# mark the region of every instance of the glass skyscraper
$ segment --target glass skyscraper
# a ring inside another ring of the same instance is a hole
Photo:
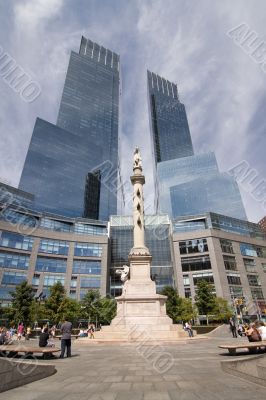
[[[56,126],[43,120],[37,119],[20,181],[19,188],[35,195],[35,209],[62,214],[73,217],[86,215],[87,218],[97,218],[103,220],[108,220],[109,216],[117,213],[117,191],[119,176],[118,170],[119,166],[119,123],[120,74],[119,55],[87,39],[82,37],[79,53],[71,52],[70,60],[67,73]],[[100,178],[97,184],[96,180],[98,175]]]
[[[155,190],[155,206],[156,212],[166,213],[173,218],[185,215],[198,214],[210,211],[232,217],[247,220],[246,215],[237,183],[234,178],[225,173],[220,173],[217,164],[215,153],[209,153],[194,155],[186,113],[184,105],[179,100],[177,86],[152,72],[148,71],[148,98],[153,155]]]
[[[152,255],[151,272],[151,277],[156,283],[157,293],[165,286],[174,286],[174,273],[172,260],[173,258],[173,252],[171,242],[171,223],[168,215],[145,215],[145,243]],[[131,216],[112,216],[110,219],[110,247],[111,257],[109,282],[110,288],[110,293],[114,296],[119,296],[122,292],[122,286],[120,276],[115,273],[116,269],[121,268],[124,264],[128,264],[128,255],[133,245],[133,220]]]
[[[190,156],[194,154],[190,132],[186,114],[185,106],[179,100],[177,85],[149,71],[148,72],[148,84],[149,102],[151,129],[151,137],[155,163],[157,163],[182,157]]]

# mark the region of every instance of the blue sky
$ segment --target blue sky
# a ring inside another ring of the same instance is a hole
[[[141,147],[146,180],[146,200],[152,202],[152,172],[148,114],[146,73],[148,69],[178,84],[181,102],[185,103],[195,152],[215,151],[220,171],[227,171],[235,165],[245,160],[257,174],[256,182],[266,180],[265,152],[266,146],[266,115],[265,111],[266,99],[265,89],[266,75],[259,64],[228,36],[226,32],[245,22],[261,41],[266,40],[265,16],[266,4],[263,0],[252,1],[176,0],[96,0],[26,0],[14,1],[0,0],[0,46],[43,88],[40,95],[33,103],[26,103],[0,78],[0,180],[16,186],[19,180],[35,121],[37,116],[55,124],[64,82],[70,51],[78,51],[81,34],[120,54],[122,71],[121,125],[122,145],[122,168],[125,181],[129,179],[131,165],[128,161],[132,156],[135,144]],[[255,185],[242,184],[241,193],[249,219],[256,222],[266,214],[266,208],[251,195]]]

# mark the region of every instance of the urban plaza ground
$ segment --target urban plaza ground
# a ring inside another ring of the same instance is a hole
[[[266,359],[264,354],[250,355],[243,351],[232,357],[227,351],[217,348],[221,344],[234,343],[226,325],[215,334],[198,336],[193,339],[186,338],[175,343],[155,344],[134,342],[130,344],[116,343],[107,344],[91,340],[83,344],[81,339],[75,340],[72,345],[72,358],[44,360],[40,359],[26,361],[30,363],[29,372],[35,364],[55,366],[55,373],[48,377],[1,393],[1,400],[43,400],[49,399],[58,400],[62,399],[69,400],[75,399],[88,400],[193,400],[201,399],[210,400],[221,399],[265,400],[266,372]],[[253,376],[256,367],[264,376],[259,385],[255,383],[257,378]],[[246,338],[233,339],[239,344],[247,342]],[[26,377],[27,368],[21,368],[21,372]],[[34,346],[34,338],[29,344]]]

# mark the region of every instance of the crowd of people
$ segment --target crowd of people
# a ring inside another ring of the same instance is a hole
[[[266,326],[264,322],[258,320],[254,322],[249,324],[247,323],[237,323],[234,318],[230,318],[229,324],[231,333],[234,338],[236,338],[239,336],[243,337],[244,335],[251,342],[266,340]]]

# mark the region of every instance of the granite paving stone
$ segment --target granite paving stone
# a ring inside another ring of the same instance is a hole
[[[57,373],[47,378],[27,384],[0,394],[1,400],[118,400],[251,400],[266,400],[265,387],[255,384],[224,372],[221,368],[220,361],[232,358],[218,349],[218,345],[230,341],[225,338],[212,338],[208,340],[200,340],[186,343],[164,344],[164,351],[168,352],[174,356],[174,364],[167,369],[162,371],[153,369],[153,359],[146,359],[139,354],[135,345],[103,344],[95,343],[87,345],[79,345],[78,341],[73,344],[73,352],[75,356],[68,359],[38,360],[38,363],[54,363]],[[236,359],[247,358],[250,355],[238,355]]]

